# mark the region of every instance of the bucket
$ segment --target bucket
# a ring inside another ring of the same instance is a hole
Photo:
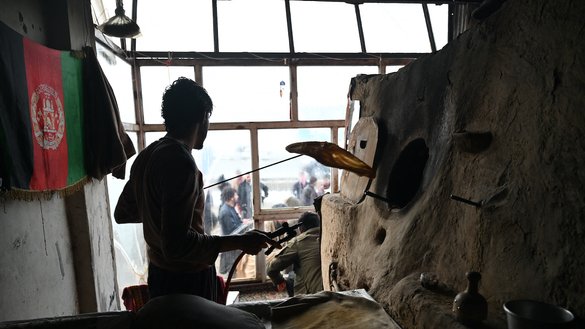
[[[575,316],[569,311],[561,307],[541,302],[530,300],[514,300],[504,303],[503,307],[506,313],[508,329],[554,329],[569,328]]]

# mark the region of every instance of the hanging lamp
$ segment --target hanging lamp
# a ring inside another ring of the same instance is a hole
[[[140,36],[140,29],[138,25],[131,19],[125,15],[125,11],[123,8],[123,0],[116,0],[116,4],[115,15],[102,24],[96,28],[105,34],[113,37],[124,38],[135,38]]]

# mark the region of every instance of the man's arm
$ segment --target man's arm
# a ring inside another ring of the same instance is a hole
[[[279,249],[283,247],[277,242],[268,237],[265,233],[257,230],[252,230],[242,234],[219,237],[220,241],[220,252],[235,250],[241,250],[246,253],[252,255],[256,255],[264,248],[272,246]]]
[[[267,273],[273,283],[277,286],[285,281],[283,276],[280,272],[298,261],[298,253],[295,248],[293,248],[289,245],[282,250],[270,263],[267,269]]]

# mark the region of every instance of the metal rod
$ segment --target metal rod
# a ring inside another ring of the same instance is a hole
[[[422,6],[426,24],[429,39],[432,52],[434,53],[437,51],[433,32],[432,25],[428,8],[428,5],[425,3],[423,3]]]
[[[458,196],[451,194],[450,197],[451,199],[462,202],[467,204],[472,205],[478,208],[482,206],[481,202],[477,202]]]
[[[212,5],[213,23],[213,27],[214,47],[214,51],[215,53],[219,52],[219,41],[218,24],[219,26],[218,19],[218,13],[217,0],[212,0]]]
[[[359,5],[358,3],[354,4],[356,17],[358,28],[359,35],[360,39],[361,49],[363,53],[367,53],[366,48],[364,35],[361,17]]]
[[[295,53],[294,44],[291,13],[290,8],[290,4],[289,0],[285,0],[285,6],[287,23],[287,27],[289,42],[289,52],[291,53]]]
[[[283,160],[281,160],[276,162],[247,172],[231,177],[207,186],[202,189],[205,189],[227,182],[231,180],[245,175],[251,173],[273,166],[277,164],[297,158],[303,155],[304,154],[299,154]]]
[[[389,204],[390,204],[390,200],[389,199],[374,193],[369,191],[365,191],[364,194],[365,195],[373,197],[379,200],[380,200],[387,202]]]

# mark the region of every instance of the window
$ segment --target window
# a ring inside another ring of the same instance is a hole
[[[97,43],[96,46],[96,52],[99,63],[114,91],[119,109],[122,122],[134,123],[136,122],[131,71],[131,66],[127,63],[116,56],[108,49]]]
[[[130,169],[136,157],[131,157],[126,164],[125,180],[114,178],[110,175],[107,176],[107,182],[109,201],[112,214],[112,220],[114,240],[114,252],[116,259],[117,281],[121,293],[123,288],[131,285],[144,284],[147,282],[147,267],[148,263],[146,253],[146,247],[142,232],[142,224],[129,224],[119,225],[115,223],[113,216],[113,212],[118,199],[130,174]],[[136,149],[137,147],[137,141],[135,133],[128,133]]]
[[[162,98],[165,88],[170,85],[173,81],[182,76],[192,79],[194,79],[194,69],[191,67],[179,67],[175,66],[161,67],[141,67],[142,89],[142,95],[144,112],[144,122],[150,124],[163,123],[163,120],[161,116],[161,110]]]
[[[213,99],[214,107],[209,133],[203,149],[192,151],[197,164],[203,173],[206,187],[215,184],[222,176],[226,179],[251,171],[252,203],[250,222],[253,227],[264,230],[274,229],[273,221],[295,219],[312,205],[303,205],[300,196],[293,199],[293,186],[303,174],[308,181],[314,175],[319,193],[335,192],[340,183],[338,169],[323,166],[310,157],[288,153],[285,148],[291,143],[305,141],[329,141],[345,147],[347,124],[351,127],[359,120],[359,101],[348,102],[347,96],[351,79],[359,74],[394,73],[420,53],[429,53],[431,49],[422,4],[365,3],[356,5],[340,1],[289,1],[292,41],[288,34],[285,0],[241,0],[217,1],[217,36],[214,35],[213,1],[170,0],[165,2],[139,1],[135,9],[129,0],[125,7],[128,17],[134,9],[143,35],[136,39],[136,52],[126,53],[131,57],[128,63],[116,57],[106,48],[120,44],[120,40],[106,38],[108,46],[98,45],[100,62],[116,93],[123,120],[137,146],[147,145],[165,135],[161,111],[162,96],[166,87],[180,76],[200,80]],[[114,225],[117,253],[120,288],[146,280],[141,270],[146,262],[140,226]],[[437,50],[447,43],[448,5],[428,5]],[[265,280],[264,254],[254,257],[249,257],[236,276],[237,280]],[[96,25],[112,16],[116,1],[91,0]],[[110,201],[112,212],[124,181],[108,178]],[[206,189],[212,199],[211,210],[217,215],[220,202],[219,189],[213,186]],[[140,84],[134,92],[129,62],[140,67]],[[140,123],[134,116],[134,94],[142,98],[137,110],[145,120]],[[360,13],[366,52],[362,53],[356,6]],[[227,182],[236,186],[242,177]],[[346,123],[348,105],[351,117]],[[213,234],[222,234],[216,226]],[[133,161],[129,159],[127,171]]]
[[[344,3],[308,1],[291,1],[291,15],[295,47],[295,51],[300,52],[361,52],[359,34],[357,26],[354,6],[349,4]]]
[[[228,1],[218,1],[218,13],[220,50],[228,52],[239,52],[243,51],[262,52],[287,52],[289,48],[286,16],[285,11],[284,1],[264,0],[232,0]]]
[[[307,182],[312,177],[316,177],[319,181],[315,188],[323,187],[319,184],[331,177],[330,169],[320,164],[308,156],[301,156],[264,169],[259,172],[260,182],[268,188],[263,194],[268,194],[262,199],[261,206],[265,209],[271,209],[285,207],[312,206],[312,199],[309,203],[303,202],[302,192],[294,189],[295,184],[303,175]],[[266,129],[258,131],[258,138],[260,159],[260,167],[264,167],[282,160],[290,159],[298,154],[286,152],[286,146],[295,142],[312,141],[331,141],[331,130],[326,128],[313,128],[311,129]],[[319,192],[329,191],[329,185]]]
[[[289,113],[290,107],[289,96],[286,92],[286,86],[290,84],[289,79],[289,71],[287,67],[220,67],[204,67],[203,72],[204,77],[203,84],[215,104],[213,114],[210,118],[211,122],[244,122],[289,120]]]
[[[299,120],[344,120],[346,113],[348,93],[351,79],[359,74],[374,74],[378,73],[378,68],[374,66],[355,67],[353,66],[310,66],[298,68],[298,88]]]
[[[367,51],[375,53],[380,52],[430,52],[431,49],[422,7],[420,4],[400,4],[378,3],[364,3],[360,8],[364,31],[366,46]],[[380,30],[387,32],[385,33],[376,33]]]
[[[172,0],[163,1],[138,1],[136,23],[140,26],[142,36],[136,39],[136,47],[138,51],[162,51],[166,52],[187,51],[213,51],[213,26],[211,1]]]

